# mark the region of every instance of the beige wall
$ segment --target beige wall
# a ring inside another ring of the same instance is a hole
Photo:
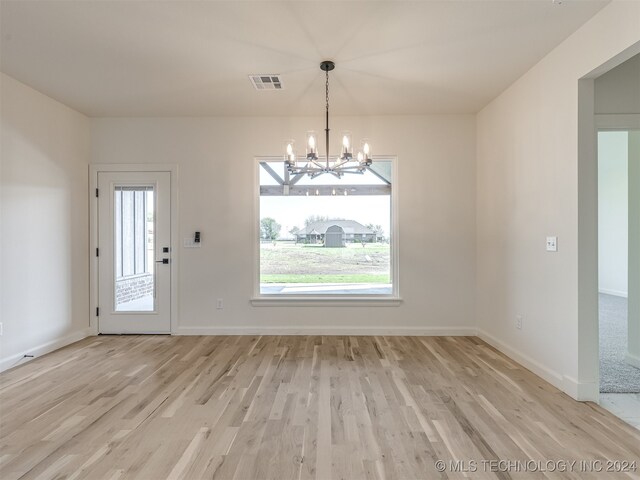
[[[475,119],[473,115],[446,116],[367,117],[332,118],[332,132],[351,129],[354,139],[369,136],[378,155],[398,155],[400,290],[404,302],[398,307],[260,307],[249,305],[253,290],[254,216],[254,156],[280,155],[285,138],[303,139],[306,129],[323,129],[321,118],[206,118],[127,119],[109,118],[92,120],[92,163],[158,163],[177,164],[179,169],[179,239],[191,236],[196,229],[202,232],[203,242],[201,249],[179,249],[179,333],[199,333],[267,331],[332,331],[419,333],[474,333],[475,322]],[[215,310],[216,298],[224,298],[224,310]]]
[[[579,316],[579,275],[585,275],[586,283],[593,282],[593,292],[587,292],[584,298],[591,299],[596,295],[596,260],[595,247],[579,260],[578,237],[579,138],[578,133],[579,97],[578,80],[640,41],[640,2],[612,2],[479,113],[477,119],[478,184],[477,189],[478,325],[482,336],[576,398],[592,398],[597,395],[597,314],[592,303],[588,305],[591,312],[588,325]],[[595,153],[592,158],[580,160],[590,162],[584,176],[589,204],[595,206]],[[545,236],[559,236],[559,252],[550,254],[545,251]],[[595,223],[595,207],[580,218],[593,230]],[[589,368],[584,368],[579,359],[586,345],[591,349]],[[522,330],[516,329],[516,314],[524,317]],[[594,146],[580,147],[587,151]]]
[[[640,53],[595,80],[595,114],[636,114],[640,113]]]
[[[39,354],[86,336],[88,325],[88,234],[87,169],[89,154],[89,122],[86,117],[47,97],[5,75],[0,73],[1,92],[0,125],[2,143],[0,152],[1,168],[1,282],[0,309],[4,330],[0,340],[0,369],[9,368],[21,359],[25,353]]]

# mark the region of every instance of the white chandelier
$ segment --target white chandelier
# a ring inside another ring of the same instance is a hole
[[[366,139],[362,141],[361,149],[354,159],[351,136],[350,132],[343,132],[341,153],[333,163],[330,159],[329,146],[329,74],[335,67],[334,61],[323,61],[320,65],[321,70],[325,72],[326,78],[326,117],[325,140],[325,160],[319,160],[317,144],[318,145],[316,133],[312,131],[307,132],[306,156],[299,160],[296,154],[294,140],[289,140],[286,146],[285,163],[289,173],[296,175],[309,175],[312,179],[327,172],[339,178],[346,173],[363,174],[371,164],[370,145]]]

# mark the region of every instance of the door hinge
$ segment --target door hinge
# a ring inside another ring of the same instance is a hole
[[[99,248],[96,248],[96,257],[100,256],[99,255]]]
[[[95,196],[98,197],[99,197],[99,190],[97,187],[95,190]]]
[[[96,307],[96,315],[98,318],[99,314],[99,307]]]

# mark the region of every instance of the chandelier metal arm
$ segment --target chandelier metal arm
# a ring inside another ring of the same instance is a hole
[[[311,160],[310,163],[311,163],[317,167],[319,169],[324,171],[325,170],[325,166],[321,164],[321,163],[316,160]],[[307,165],[307,168],[314,168],[312,167],[308,167]]]

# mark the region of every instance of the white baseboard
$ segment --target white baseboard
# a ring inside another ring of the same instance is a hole
[[[625,355],[625,362],[632,366],[640,369],[640,357],[627,352]]]
[[[615,290],[600,288],[598,293],[605,294],[626,298],[628,297],[628,293],[626,292]]]
[[[478,337],[486,342],[513,360],[542,378],[556,387],[564,391],[563,386],[563,375],[555,371],[550,369],[529,357],[518,352],[493,336],[482,330],[478,330]]]
[[[379,336],[477,336],[477,329],[470,327],[350,327],[339,327],[303,326],[298,327],[284,326],[240,327],[196,327],[182,326],[173,335],[340,335]]]
[[[94,335],[92,328],[88,328],[71,333],[65,336],[37,346],[0,360],[0,373],[16,366],[25,364],[27,362],[58,349],[59,349],[88,337]],[[27,355],[33,355],[33,358],[24,356]]]
[[[599,386],[597,382],[579,382],[572,378],[562,374],[543,365],[531,358],[517,351],[483,330],[479,330],[477,336],[507,356],[576,400],[581,401],[592,401],[597,402],[599,397]]]
[[[575,379],[568,376],[563,376],[563,382],[564,386],[560,389],[577,401],[590,401],[598,403],[599,401],[599,382],[594,381],[588,382],[579,382]]]

